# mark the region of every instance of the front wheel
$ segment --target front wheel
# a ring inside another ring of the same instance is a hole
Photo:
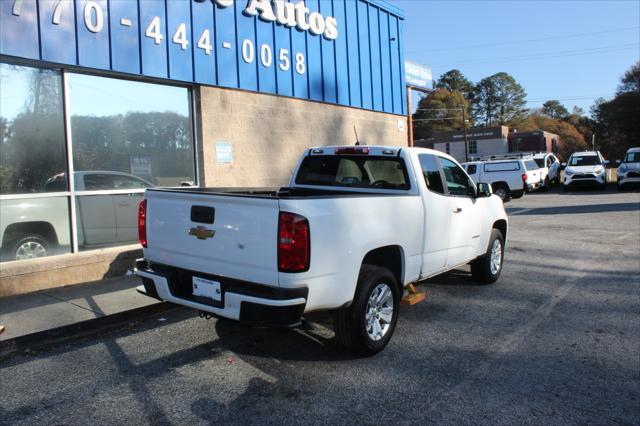
[[[473,279],[483,284],[491,284],[498,280],[499,277],[502,270],[504,258],[504,238],[501,231],[494,228],[492,231],[488,246],[484,255],[478,258],[471,263],[471,270]]]
[[[392,273],[386,268],[370,265],[363,265],[361,269],[355,295],[351,306],[336,311],[334,318],[334,327],[336,338],[340,343],[352,351],[367,356],[372,355],[382,350],[388,343],[395,329],[398,314],[400,295],[396,279]]]

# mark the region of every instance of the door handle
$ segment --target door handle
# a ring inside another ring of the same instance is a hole
[[[458,207],[452,211],[454,212],[452,213],[460,213],[462,210],[462,208]]]

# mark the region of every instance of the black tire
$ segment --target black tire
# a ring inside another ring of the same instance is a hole
[[[10,260],[21,260],[44,257],[50,255],[50,244],[46,238],[37,234],[30,234],[28,235],[23,235],[19,237],[12,243],[10,253],[9,251]],[[33,248],[30,253],[24,249],[30,246]]]
[[[471,271],[473,280],[482,284],[490,284],[497,281],[503,268],[504,258],[504,238],[501,231],[493,228],[487,249],[484,255],[478,258],[471,263]],[[498,241],[500,245],[500,263],[497,272],[492,271],[491,265],[492,261],[491,253],[494,246],[494,241]]]
[[[563,191],[565,192],[569,192],[571,188],[570,187],[569,185],[563,185]]]
[[[507,202],[511,200],[511,195],[510,190],[508,186],[504,184],[498,184],[494,186],[493,187],[493,193],[499,196],[503,202]]]
[[[337,341],[350,350],[364,356],[371,356],[381,351],[387,345],[393,334],[396,325],[399,307],[399,303],[401,296],[396,279],[388,269],[382,267],[370,265],[362,265],[356,290],[352,304],[348,307],[340,309],[334,313],[334,329]],[[393,311],[391,315],[391,321],[387,323],[388,327],[380,339],[375,341],[367,330],[367,314],[369,298],[379,285],[387,285],[391,291]]]

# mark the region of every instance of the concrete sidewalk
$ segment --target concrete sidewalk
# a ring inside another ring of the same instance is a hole
[[[142,283],[134,276],[121,277],[20,295],[0,298],[0,324],[5,325],[5,331],[0,336],[0,356],[5,356],[14,352],[75,337],[118,325],[123,322],[172,309],[176,306],[142,295],[136,291],[136,287]]]

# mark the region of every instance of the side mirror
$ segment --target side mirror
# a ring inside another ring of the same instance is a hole
[[[609,165],[610,163],[610,161],[609,160],[605,160],[604,163],[604,165],[605,167]]]
[[[619,159],[615,160],[616,167],[617,165],[618,167],[621,163],[621,160]]]
[[[478,183],[477,186],[477,197],[487,197],[491,196],[492,192],[492,189],[490,184],[486,183]]]

